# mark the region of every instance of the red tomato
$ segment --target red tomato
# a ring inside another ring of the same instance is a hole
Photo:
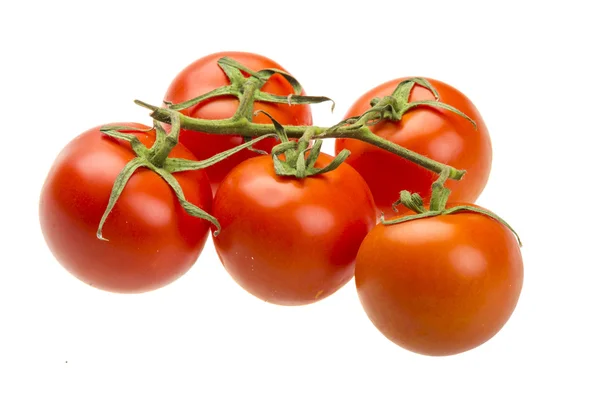
[[[114,181],[121,169],[136,156],[128,143],[105,136],[97,127],[85,132],[69,143],[60,153],[50,171],[42,190],[39,209],[41,226],[46,242],[59,263],[80,280],[103,290],[127,293],[144,292],[159,288],[175,280],[186,272],[196,261],[204,245],[209,231],[208,222],[188,215],[179,204],[171,188],[160,176],[145,168],[139,168],[128,182],[104,226],[103,235],[108,241],[99,240],[96,236],[98,225],[108,203]],[[201,170],[174,174],[189,201],[208,212],[211,208],[212,195],[206,174]],[[181,145],[177,145],[170,154],[174,157],[194,159],[192,154]],[[147,148],[154,142],[154,132],[142,133],[132,131]],[[115,124],[147,129],[140,124],[121,123]]]
[[[449,85],[433,79],[427,80],[439,91],[440,101],[455,107],[473,119],[477,125],[477,130],[467,120],[449,111],[423,106],[408,111],[399,122],[383,121],[371,127],[373,133],[392,142],[435,160],[468,171],[461,181],[448,181],[446,185],[452,192],[453,201],[470,203],[476,200],[486,185],[491,168],[492,152],[490,138],[486,126],[477,109],[465,95]],[[413,193],[419,193],[427,202],[431,195],[431,186],[437,177],[435,173],[377,147],[357,140],[347,139],[336,139],[336,154],[343,149],[348,149],[352,152],[346,162],[355,168],[367,182],[373,194],[377,207],[387,215],[393,213],[391,206],[399,197],[400,190],[407,190]],[[383,97],[392,93],[398,84],[407,78],[402,78],[382,84],[361,96],[348,111],[346,118],[360,115],[370,108],[369,101],[375,97]],[[411,92],[410,101],[433,100],[434,96],[426,89],[416,85]]]
[[[491,218],[477,213],[462,212],[454,214],[408,221],[393,225],[378,224],[367,236],[360,247],[356,264],[356,285],[361,303],[372,322],[386,337],[401,347],[421,354],[439,356],[455,354],[477,347],[494,336],[506,323],[516,306],[523,283],[523,265],[519,245],[509,229]]]
[[[222,232],[213,240],[219,256],[228,273],[246,290],[260,299],[280,305],[299,305],[312,303],[331,295],[349,281],[353,275],[356,253],[364,237],[375,224],[375,205],[367,185],[357,172],[344,163],[332,172],[303,179],[276,176],[270,156],[262,156],[245,161],[232,170],[223,182],[216,194],[214,202],[214,216],[221,222]],[[316,166],[321,167],[331,162],[331,156],[320,154]]]
[[[210,55],[195,61],[178,74],[166,92],[165,100],[174,103],[180,103],[194,98],[220,87],[229,85],[229,80],[217,63],[219,59],[226,56],[232,58],[255,71],[268,68],[283,69],[280,65],[265,57],[256,54],[240,52],[223,52]],[[242,137],[235,135],[214,135],[181,129],[180,140],[200,161],[243,143]],[[309,105],[295,105],[255,102],[254,110],[263,110],[267,112],[283,125],[312,125],[312,116]],[[182,110],[183,115],[212,120],[229,118],[233,116],[239,103],[236,97],[220,97],[208,100],[198,105]],[[209,177],[214,193],[225,176],[232,168],[244,160],[260,154],[250,150],[243,150],[225,160],[205,169]],[[265,92],[286,96],[294,92],[293,88],[281,75],[273,75],[261,90]],[[258,143],[255,148],[269,152],[278,141],[270,138]],[[272,124],[271,120],[263,113],[252,118],[255,123]]]

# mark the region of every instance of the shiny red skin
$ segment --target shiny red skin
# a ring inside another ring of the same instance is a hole
[[[107,205],[113,184],[120,171],[135,155],[128,143],[105,136],[95,127],[85,132],[67,144],[54,162],[42,189],[39,210],[41,228],[47,244],[59,263],[78,279],[94,287],[108,291],[124,293],[140,293],[160,288],[182,276],[196,261],[206,241],[209,229],[208,222],[188,215],[179,204],[172,190],[160,176],[145,168],[138,169],[127,184],[104,226],[103,235],[108,241],[99,240],[96,236],[98,225]],[[174,174],[189,201],[207,211],[211,212],[212,194],[206,174],[200,170]],[[193,155],[181,145],[177,145],[170,154],[174,157],[194,159]],[[149,148],[154,141],[154,132],[134,134]],[[118,123],[110,125],[123,125],[141,128],[148,128],[140,124]]]
[[[491,170],[492,150],[490,138],[485,124],[480,114],[472,102],[462,93],[450,85],[434,79],[427,79],[440,93],[440,101],[454,106],[476,121],[477,130],[465,119],[449,111],[428,107],[421,107],[408,111],[399,122],[384,121],[371,127],[372,132],[379,136],[432,159],[459,169],[468,171],[461,181],[448,180],[446,186],[451,189],[453,201],[470,203],[476,200],[485,187]],[[437,174],[378,147],[354,139],[336,139],[336,153],[348,148],[352,153],[346,162],[355,168],[368,183],[378,208],[388,216],[393,216],[392,204],[398,199],[401,190],[407,190],[413,193],[419,193],[427,202],[431,195],[431,186],[437,177]],[[383,97],[392,93],[398,84],[407,78],[402,78],[387,82],[367,92],[356,101],[349,110],[346,117],[359,115],[370,108],[369,101],[376,97]],[[423,87],[415,86],[411,92],[410,101],[433,100],[433,94]]]
[[[232,170],[217,192],[214,202],[214,214],[222,224],[222,231],[214,240],[216,250],[225,268],[238,284],[255,296],[267,302],[282,305],[300,305],[312,303],[331,295],[348,282],[353,276],[356,253],[364,237],[375,224],[376,213],[372,196],[366,184],[359,174],[346,164],[326,174],[300,179],[289,177],[280,177],[275,174],[272,161],[268,155],[247,160]],[[331,156],[321,154],[316,166],[323,166],[331,160]]]
[[[360,301],[373,324],[391,341],[408,350],[425,355],[436,356],[452,355],[475,348],[493,337],[505,324],[515,309],[523,284],[523,261],[518,243],[509,229],[489,217],[474,213],[464,212],[456,214],[432,217],[389,225],[378,224],[365,238],[357,256],[355,281]]]
[[[271,59],[257,54],[241,52],[220,52],[198,59],[179,73],[172,82],[165,95],[165,100],[174,103],[179,103],[192,99],[219,87],[229,85],[229,80],[217,63],[219,59],[226,56],[232,58],[255,71],[268,68],[285,69]],[[181,129],[180,141],[201,161],[243,143],[242,137],[237,135],[221,135],[209,134]],[[283,125],[312,125],[312,115],[309,105],[295,105],[255,102],[253,111],[262,110],[267,112]],[[213,120],[233,117],[239,103],[237,98],[229,96],[210,99],[195,106],[182,110],[183,114],[192,117]],[[250,150],[243,150],[206,169],[214,193],[225,176],[232,168],[241,162],[259,154]],[[286,96],[293,93],[293,88],[281,75],[273,75],[261,90],[273,94]],[[274,145],[278,143],[275,138],[267,138],[258,143],[253,147],[269,152]],[[254,123],[272,124],[271,120],[263,113],[252,118]]]

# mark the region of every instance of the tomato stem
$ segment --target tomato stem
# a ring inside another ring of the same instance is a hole
[[[278,128],[275,124],[261,124],[252,122],[254,102],[266,102],[294,104],[311,104],[332,100],[321,96],[301,96],[302,88],[294,77],[283,71],[272,69],[267,69],[255,72],[232,59],[225,57],[218,61],[218,64],[230,80],[230,84],[180,104],[167,104],[168,108],[160,108],[135,99],[135,103],[152,111],[151,118],[164,123],[171,123],[173,113],[180,114],[180,122],[183,129],[213,134],[241,135],[246,138],[277,134]],[[330,127],[308,126],[297,126],[291,125],[282,127],[288,138],[301,139],[309,128],[316,139],[339,138],[347,138],[359,140],[381,148],[438,174],[445,172],[449,179],[460,180],[466,172],[436,161],[375,135],[368,127],[385,120],[399,122],[407,111],[417,107],[436,107],[450,111],[468,120],[476,127],[475,122],[468,116],[453,107],[439,101],[439,95],[433,86],[424,78],[412,78],[401,82],[389,96],[373,99],[371,103],[372,107],[360,116],[350,118]],[[212,120],[194,118],[181,114],[180,110],[193,106],[215,96],[235,95],[239,100],[238,108],[231,118]],[[288,97],[274,95],[260,90],[273,74],[279,74],[291,84],[295,92]],[[422,86],[433,93],[435,100],[414,102],[409,101],[410,93],[415,85]]]
[[[156,140],[150,152],[149,162],[157,167],[162,168],[169,155],[173,149],[178,143],[179,139],[180,125],[179,113],[173,112],[171,120],[171,134],[167,135],[165,131],[159,123],[155,121],[154,126],[156,130]]]
[[[243,119],[250,121],[252,120],[254,100],[255,100],[257,90],[257,85],[253,82],[249,80],[243,85],[241,93],[238,97],[240,102],[236,111],[234,115],[231,119],[235,121]]]
[[[311,126],[301,126],[285,125],[285,131],[289,138],[300,139],[308,128],[313,129],[316,137],[320,139],[333,138],[349,138],[363,141],[388,151],[436,173],[441,173],[445,168],[449,168],[449,179],[460,180],[467,171],[459,170],[436,161],[373,134],[367,126],[348,125],[333,129],[329,127]],[[220,120],[210,120],[194,118],[180,114],[181,128],[188,130],[200,131],[211,134],[232,134],[250,137],[257,137],[265,135],[272,135],[276,133],[275,125],[254,123],[245,118],[232,118]],[[151,117],[165,123],[170,123],[172,110],[156,107],[135,99],[135,103],[152,111]]]
[[[397,155],[438,174],[441,174],[444,170],[448,170],[450,179],[459,180],[465,175],[466,170],[459,170],[457,169],[429,158],[380,137],[374,134],[368,129],[364,129],[359,135],[352,137],[374,145]]]

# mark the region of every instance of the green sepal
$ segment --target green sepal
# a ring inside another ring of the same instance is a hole
[[[290,159],[285,160],[291,165],[295,162],[296,176],[301,179],[307,177],[307,161],[305,158],[305,153],[307,150],[310,142],[304,138],[301,138],[297,143],[295,151],[292,152]]]
[[[229,57],[221,57],[217,62],[218,65],[223,71],[226,75],[232,85],[241,85],[245,79],[241,71],[247,72],[251,75],[255,74],[255,72],[247,68],[240,63]]]
[[[298,151],[296,153],[295,171],[295,175],[296,177],[301,179],[306,177],[307,175],[306,161],[304,157],[304,152]]]
[[[399,83],[394,91],[390,96],[398,100],[402,106],[406,105],[409,101],[410,94],[416,83],[411,79],[405,80]]]
[[[209,221],[211,223],[217,228],[214,233],[214,236],[217,236],[221,228],[217,219],[202,209],[186,200],[184,193],[179,183],[171,173],[162,168],[159,168],[151,164],[147,167],[159,175],[160,175],[173,190],[180,204],[189,215]]]
[[[127,135],[119,131],[124,130],[133,131],[143,133],[147,133],[152,131],[154,129],[149,127],[144,129],[144,128],[133,127],[125,125],[105,125],[100,128],[101,133],[106,133],[109,131],[115,131],[120,134]]]
[[[344,149],[340,151],[328,165],[322,168],[310,168],[307,175],[312,176],[326,173],[334,170],[340,166],[347,158],[351,154],[348,149]]]
[[[166,101],[162,101],[168,108],[172,110],[179,111],[194,106],[207,100],[212,98],[225,96],[232,95],[238,96],[240,92],[231,86],[223,86],[225,87],[220,87],[202,95],[186,101],[181,103],[173,103]]]
[[[400,99],[407,104],[412,90],[416,84],[425,88],[429,90],[433,94],[436,101],[439,100],[439,93],[438,92],[429,81],[424,78],[418,77],[414,77],[400,82],[392,94],[393,97]]]
[[[164,165],[164,169],[170,173],[175,173],[179,172],[203,169],[213,165],[238,152],[252,147],[253,145],[266,138],[270,137],[274,137],[277,135],[272,134],[270,135],[264,135],[248,141],[233,148],[227,150],[209,158],[201,161],[195,161],[186,159],[174,158],[166,158]]]
[[[290,141],[286,141],[288,142],[281,143],[277,145],[272,148],[272,154],[280,155],[285,153],[296,148],[297,144],[296,142]]]
[[[408,208],[416,213],[423,213],[427,211],[424,206],[423,198],[417,193],[411,193],[406,190],[401,191],[399,200],[398,200],[392,204],[392,209],[396,212],[398,211],[397,207],[401,204]]]
[[[481,214],[485,215],[499,222],[508,228],[515,236],[517,240],[520,247],[522,247],[522,242],[519,236],[515,230],[503,219],[496,214],[492,212],[478,207],[467,205],[461,205],[445,210],[442,213],[445,215],[457,213],[463,211],[475,212]]]
[[[350,155],[350,151],[346,149],[342,150],[328,165],[322,168],[315,168],[314,166],[318,158],[322,144],[322,140],[317,140],[312,148],[308,149],[311,140],[315,133],[315,127],[308,127],[298,142],[289,141],[284,128],[277,120],[268,113],[260,110],[260,112],[268,116],[272,121],[282,143],[272,148],[272,157],[276,174],[280,176],[293,176],[300,179],[329,172],[337,168]],[[280,154],[284,154],[285,161],[279,159]],[[309,151],[308,159],[304,156],[307,151]]]
[[[103,215],[100,220],[96,235],[99,240],[109,241],[102,236],[103,227],[109,215],[114,207],[122,192],[131,177],[139,167],[149,167],[150,165],[144,158],[136,157],[127,163],[123,169],[120,172],[114,182],[110,195],[108,204]]]
[[[145,156],[149,153],[149,149],[144,145],[141,142],[137,136],[133,134],[123,133],[119,131],[122,130],[137,131],[141,133],[149,132],[153,129],[148,129],[134,128],[126,126],[120,126],[116,125],[112,126],[108,125],[100,128],[100,132],[110,137],[128,142],[131,146],[136,155],[141,157]]]
[[[424,211],[423,213],[415,214],[410,215],[390,220],[386,220],[382,218],[381,223],[384,225],[393,225],[405,222],[441,215],[442,213],[438,211]]]
[[[427,210],[421,213],[406,216],[390,220],[382,220],[382,224],[387,225],[393,225],[415,220],[419,219],[432,217],[442,215],[450,215],[464,211],[475,212],[490,217],[508,228],[515,236],[520,247],[522,247],[522,241],[517,233],[507,222],[496,214],[478,207],[467,205],[460,205],[452,208],[439,211]]]
[[[258,79],[261,79],[260,75],[256,72],[245,66],[232,58],[228,57],[223,57],[218,60],[218,64],[224,71],[232,83],[235,81],[246,79],[241,72],[243,71],[249,75]]]
[[[257,110],[254,114],[255,116],[259,114],[263,114],[267,116],[272,122],[274,126],[276,132],[279,138],[282,143],[288,142],[288,137],[283,126],[271,115],[267,112],[263,110]]]
[[[438,101],[428,100],[424,100],[420,101],[416,101],[408,103],[406,109],[403,111],[405,112],[417,107],[423,106],[427,106],[444,109],[456,114],[469,121],[473,125],[475,129],[477,129],[477,125],[475,121],[464,113],[456,108],[450,105]]]
[[[268,68],[259,71],[256,75],[257,78],[261,79],[261,81],[266,82],[274,75],[277,74],[281,75],[286,81],[290,83],[294,90],[294,94],[299,95],[301,94],[303,89],[301,85],[297,79],[286,71],[281,70],[273,68]]]
[[[272,158],[276,175],[281,176],[295,176],[295,169],[293,168],[287,163],[279,159],[278,155],[276,153],[272,153]]]
[[[371,99],[369,103],[371,107],[373,107],[380,102],[381,98],[377,97],[375,97]]]
[[[387,97],[383,99],[389,102],[379,105],[377,105],[364,113],[361,117],[369,115],[369,118],[365,122],[365,126],[373,126],[379,123],[383,120],[399,121],[402,115],[395,110],[399,107],[396,106],[397,101],[391,97]],[[377,116],[375,118],[371,118],[369,114],[374,114]]]
[[[256,93],[255,101],[259,101],[282,104],[293,105],[312,104],[316,104],[324,102],[331,101],[332,103],[331,111],[333,112],[335,107],[335,102],[331,98],[323,96],[309,96],[295,95],[291,94],[287,96],[274,95],[270,93],[260,91]]]
[[[294,150],[296,147],[296,142],[290,141],[287,135],[283,126],[272,116],[267,112],[263,110],[259,110],[254,113],[254,115],[261,113],[267,116],[271,120],[273,124],[278,137],[281,143],[277,145],[272,148],[272,153],[277,155],[284,154],[286,159],[287,160],[291,160],[294,156]]]
[[[315,141],[313,145],[310,149],[309,155],[306,161],[307,165],[311,168],[313,168],[320,154],[321,146],[322,148],[323,140],[319,140],[321,139]]]
[[[270,154],[268,152],[261,149],[254,148],[251,144],[247,149],[251,151],[260,155],[266,155]],[[253,139],[250,137],[244,136],[243,139],[244,143],[247,143],[251,141]]]

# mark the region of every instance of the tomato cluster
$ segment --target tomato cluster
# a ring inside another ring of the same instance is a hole
[[[40,224],[48,246],[60,264],[80,280],[99,289],[123,293],[139,293],[157,289],[177,279],[195,264],[211,231],[218,257],[232,278],[252,295],[271,303],[283,305],[306,305],[329,297],[354,277],[358,296],[370,320],[387,338],[405,349],[428,355],[451,355],[477,347],[495,335],[512,315],[523,283],[523,267],[519,244],[510,229],[488,213],[472,212],[473,206],[450,213],[439,207],[434,188],[439,174],[355,136],[336,135],[336,156],[319,153],[318,135],[286,143],[285,129],[312,127],[312,117],[308,99],[280,65],[265,57],[251,53],[229,52],[213,54],[195,61],[178,74],[167,89],[163,110],[231,84],[231,75],[217,62],[226,57],[246,67],[235,72],[243,82],[259,75],[251,71],[271,71],[258,92],[264,94],[243,117],[252,125],[271,125],[277,133],[249,146],[240,131],[204,133],[181,122],[150,127],[134,123],[118,123],[110,135],[104,127],[94,127],[74,139],[61,152],[49,172],[40,196]],[[487,128],[477,109],[464,94],[444,82],[428,79],[431,86],[410,85],[407,102],[424,106],[406,108],[397,119],[393,100],[377,122],[366,125],[375,136],[443,164],[468,171],[464,179],[448,181],[454,204],[474,203],[486,185],[491,166],[491,143]],[[181,118],[209,121],[237,121],[241,98],[229,95],[209,97],[179,110]],[[360,97],[346,115],[346,127],[358,123],[358,117],[372,109],[374,100],[388,97],[406,78],[382,84]],[[411,217],[405,201],[397,208],[400,191],[409,191],[422,214]],[[190,166],[228,150],[233,154],[204,168]],[[430,106],[432,101],[444,102],[445,107]],[[196,218],[207,213],[217,220]]]

